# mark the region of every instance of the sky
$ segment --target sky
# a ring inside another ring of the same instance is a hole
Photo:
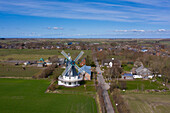
[[[0,0],[0,38],[170,38],[170,0]]]

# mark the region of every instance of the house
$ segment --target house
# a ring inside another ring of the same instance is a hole
[[[26,61],[28,62],[24,62],[25,67],[26,65],[30,65],[31,64],[30,61]]]
[[[133,79],[133,75],[130,73],[124,73],[122,76],[121,74],[122,78],[123,79],[132,80]]]
[[[134,79],[143,78],[141,75],[133,75],[133,77]]]
[[[121,67],[121,63],[120,60],[116,60],[113,58],[111,59],[104,59],[102,62],[102,66],[113,67],[111,66],[116,66]]]
[[[85,65],[82,67],[80,68],[85,72],[84,76],[84,80],[91,80],[91,66],[87,66]]]
[[[51,63],[48,59],[46,60],[45,61],[45,65],[47,66],[51,66],[52,65],[52,61]]]
[[[81,46],[76,46],[76,50],[81,50]]]
[[[62,65],[65,64],[65,58],[59,58],[58,61],[58,65]]]
[[[86,59],[85,58],[81,60],[83,61],[79,64],[82,66],[84,66],[86,63]]]
[[[109,63],[112,62],[112,59],[105,59],[103,60],[102,61],[102,66],[109,66]]]
[[[44,65],[45,63],[43,58],[40,58],[39,62],[38,60],[37,63],[38,64],[37,67],[44,67]]]
[[[151,79],[155,76],[153,75],[149,75],[148,78]]]
[[[60,46],[56,46],[57,49],[60,49]]]
[[[96,48],[99,50],[97,51],[103,51],[103,48],[101,47]]]
[[[149,50],[145,49],[142,49],[141,52],[147,52]]]
[[[145,68],[144,67],[143,65],[141,66],[140,67],[136,69],[136,74],[138,75],[147,76],[151,75],[151,71],[149,69]]]
[[[121,67],[121,64],[120,60],[115,60],[117,59],[112,58],[113,62],[113,66]]]
[[[68,45],[72,45],[72,42],[69,42]]]

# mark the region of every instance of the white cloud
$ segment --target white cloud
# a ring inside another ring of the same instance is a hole
[[[53,27],[54,30],[62,30],[64,28],[60,27]]]
[[[130,31],[134,32],[145,32],[145,30],[141,30],[134,29]]]
[[[164,29],[158,29],[159,32],[163,32],[167,30]]]
[[[134,29],[130,30],[114,30],[114,32],[145,32],[145,30],[141,30]]]
[[[131,30],[115,30],[112,32],[118,32],[131,33],[129,32],[134,33],[158,33],[165,32],[163,33],[167,32],[165,33],[170,33],[170,30],[163,29],[153,30],[143,30],[133,29]]]
[[[167,14],[170,8],[162,8],[156,9],[158,8],[144,7],[136,7],[125,4],[124,5],[120,5],[112,3],[113,4],[108,4],[100,2],[86,2],[82,3],[66,2],[60,2],[56,1],[54,2],[46,1],[38,0],[40,1],[34,0],[25,1],[17,0],[13,1],[9,0],[5,0],[5,1],[0,0],[0,11],[4,11],[6,13],[35,16],[46,17],[61,18],[82,19],[103,20],[115,21],[126,22],[149,22],[147,23],[154,22],[166,22],[166,23],[170,22],[170,16],[168,15]],[[139,0],[128,0],[134,2],[139,2]],[[145,1],[147,0],[142,0]],[[149,0],[152,1],[154,0]]]

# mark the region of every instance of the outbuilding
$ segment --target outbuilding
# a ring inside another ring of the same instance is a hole
[[[122,76],[122,79],[129,79],[127,80],[133,79],[133,75],[130,73],[126,73],[120,76]]]

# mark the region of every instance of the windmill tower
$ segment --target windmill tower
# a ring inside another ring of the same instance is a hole
[[[78,56],[77,56],[75,60],[72,60],[70,55],[65,53],[66,52],[62,51],[61,54],[63,54],[67,60],[66,69],[63,71],[62,76],[61,74],[58,78],[58,85],[64,85],[62,86],[72,87],[79,86],[80,84],[79,82],[83,80],[83,77],[84,71],[79,67],[75,64],[80,58],[84,53],[82,50]],[[78,70],[78,74],[76,70],[76,68]]]

